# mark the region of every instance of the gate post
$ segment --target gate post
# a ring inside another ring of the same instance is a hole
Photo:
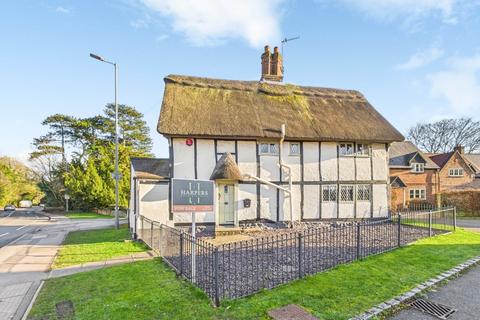
[[[361,241],[361,227],[360,223],[357,223],[356,230],[357,228],[356,239],[357,244],[356,249],[356,258],[357,260],[360,259],[360,255]]]
[[[398,214],[397,227],[397,243],[398,247],[401,247],[401,220],[402,216],[399,212]]]

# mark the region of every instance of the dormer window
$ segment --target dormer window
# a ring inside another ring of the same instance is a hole
[[[424,164],[422,163],[412,163],[411,171],[415,173],[423,173],[424,171]]]

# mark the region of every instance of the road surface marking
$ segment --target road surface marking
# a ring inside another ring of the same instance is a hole
[[[23,225],[25,226],[22,226],[16,229],[16,230],[20,230],[26,227],[27,227],[27,225]]]
[[[0,235],[0,237],[2,237],[9,234],[8,232],[6,233],[4,233]]]

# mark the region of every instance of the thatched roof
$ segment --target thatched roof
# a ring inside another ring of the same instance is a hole
[[[389,151],[389,167],[394,168],[407,168],[411,167],[411,162],[419,162],[425,164],[425,169],[437,169],[440,167],[433,162],[430,158],[419,150],[412,142],[408,141],[404,141],[402,142],[395,142],[391,144]]]
[[[168,179],[170,171],[169,166],[169,159],[147,158],[131,158],[131,162],[134,172],[134,178],[143,179],[151,179],[155,180],[162,179]]]
[[[242,180],[242,175],[233,157],[230,153],[224,153],[218,161],[211,175],[210,180],[224,179],[233,180]]]
[[[286,123],[286,138],[294,140],[327,141],[337,141],[342,140],[353,141],[382,142],[403,141],[403,137],[358,91],[333,89],[314,87],[304,87],[287,84],[276,84],[254,81],[245,81],[223,80],[173,75],[165,77],[166,83],[162,108],[157,130],[167,136],[191,136],[245,138],[279,138],[281,123]]]

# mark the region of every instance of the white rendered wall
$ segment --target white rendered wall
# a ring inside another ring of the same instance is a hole
[[[304,181],[320,181],[319,172],[319,142],[304,142],[303,147],[303,151],[304,173]]]
[[[356,214],[357,218],[369,218],[370,216],[370,208],[371,206],[370,201],[357,201],[356,206],[357,204],[357,209]]]
[[[320,185],[304,185],[304,219],[319,219],[320,215],[320,205],[319,201],[320,193]]]
[[[238,141],[237,145],[238,151],[238,166],[242,174],[249,174],[255,176],[257,175],[256,151],[256,141]]]
[[[337,218],[337,203],[335,202],[322,202],[322,219],[330,219]]]
[[[280,221],[290,221],[290,198],[289,194],[281,190],[279,191],[280,198],[280,210],[279,215]],[[293,203],[293,221],[298,221],[301,217],[301,190],[299,185],[292,185]],[[288,189],[288,185],[283,185],[283,187]]]
[[[321,147],[321,177],[323,181],[336,181],[338,177],[337,156],[337,143],[333,142],[322,142]]]
[[[238,214],[238,220],[251,220],[256,219],[257,215],[256,210],[257,210],[256,191],[256,184],[237,184],[238,189],[237,192],[238,199],[236,200],[237,206],[236,206]],[[251,199],[251,204],[250,208],[245,208],[243,202],[244,199]]]
[[[370,157],[357,157],[356,160],[356,176],[357,174],[356,180],[371,180],[371,161]]]
[[[185,178],[192,179],[195,177],[194,170],[194,145],[190,146],[187,146],[184,138],[173,138],[172,141],[173,145],[174,167],[174,178]]]
[[[214,140],[198,139],[196,140],[197,150],[197,178],[205,180],[209,180],[212,173],[216,164],[214,146]]]
[[[276,221],[277,203],[277,193],[276,188],[271,186],[265,185],[261,185],[260,190],[261,203],[261,207],[260,218],[265,219]]]
[[[387,155],[388,155],[384,144],[372,144],[372,151],[373,173],[373,180],[382,180],[386,181],[388,176]]]
[[[388,211],[387,188],[387,184],[375,184],[372,186],[373,194],[373,217],[384,217],[388,215]]]
[[[301,166],[300,155],[290,155],[290,143],[288,142],[284,142],[283,145],[283,160],[284,164],[288,165],[291,167],[292,181],[300,181],[301,179]],[[284,169],[282,173],[282,179],[283,181],[287,181],[288,177],[288,170]]]
[[[141,181],[138,185],[139,205],[139,214],[149,219],[165,224],[169,223],[169,200],[168,196],[169,190],[169,184],[163,184],[143,183]]]
[[[235,142],[232,140],[218,140],[217,143],[217,153],[224,153],[228,152],[232,154],[235,153]]]
[[[342,219],[349,218],[354,218],[355,203],[353,202],[344,202],[340,201],[339,206],[339,218],[344,218]]]
[[[279,168],[278,164],[279,160],[278,156],[272,155],[261,155],[260,158],[260,177],[267,180],[272,181],[278,181],[279,179]]]
[[[339,180],[350,180],[350,181],[355,179],[355,161],[354,157],[350,156],[342,156],[340,157],[339,158]]]

